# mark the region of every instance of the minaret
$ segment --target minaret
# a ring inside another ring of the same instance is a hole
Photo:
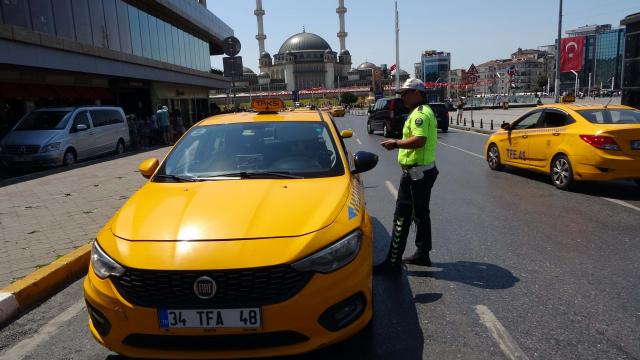
[[[264,34],[263,23],[263,16],[265,15],[265,11],[262,8],[262,0],[256,0],[256,9],[253,14],[257,17],[258,33],[256,37],[259,43],[259,53],[261,54],[265,51],[265,47],[264,40],[266,39],[266,35]]]
[[[345,39],[347,37],[347,33],[345,30],[345,21],[344,16],[347,11],[347,9],[344,5],[344,0],[339,0],[339,6],[336,10],[336,13],[339,14],[340,30],[337,34],[338,37],[340,41],[340,50],[346,50]]]

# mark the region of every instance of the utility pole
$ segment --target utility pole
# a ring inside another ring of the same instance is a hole
[[[560,64],[561,48],[560,50],[561,42],[562,16],[562,12],[563,0],[559,0],[559,12],[558,27],[556,49],[556,67],[555,78],[554,99],[555,103],[559,103],[560,81]]]
[[[397,6],[397,1],[395,1],[395,23],[396,45],[396,64],[395,85],[396,90],[397,92],[400,88],[400,69],[399,46],[399,16]]]

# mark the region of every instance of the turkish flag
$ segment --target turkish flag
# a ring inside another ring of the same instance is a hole
[[[583,59],[583,53],[585,36],[577,36],[575,37],[561,38],[561,59],[560,72],[580,71],[582,69]]]
[[[392,71],[396,70],[397,67],[396,64],[394,64],[390,67],[390,71]]]

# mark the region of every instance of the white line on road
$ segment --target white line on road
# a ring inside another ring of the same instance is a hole
[[[362,143],[359,138],[356,138],[357,143],[360,145],[362,145]]]
[[[640,211],[640,208],[630,204],[626,202],[621,200],[602,197],[604,199],[613,203],[615,203],[626,207],[637,211]]]
[[[23,359],[43,341],[48,339],[57,332],[60,327],[66,322],[72,318],[85,308],[84,300],[82,299],[77,302],[62,313],[57,316],[42,327],[38,331],[35,335],[23,340],[8,350],[0,356],[0,359],[13,360],[19,360]]]
[[[479,158],[484,159],[484,156],[471,152],[455,146],[447,144],[441,141],[439,141],[440,144],[459,150],[468,154],[475,156]]]
[[[507,331],[488,308],[483,305],[475,305],[475,312],[479,315],[481,323],[483,323],[487,328],[496,341],[503,352],[509,359],[516,360],[528,360],[528,358],[522,351]]]
[[[481,133],[474,131],[468,130],[464,130],[455,128],[456,129],[454,131],[450,130],[452,132],[456,132],[467,133],[481,136],[488,137],[491,135],[487,134]],[[451,128],[451,129],[455,129],[453,128]]]
[[[396,188],[394,186],[390,181],[386,181],[385,184],[390,192],[393,196],[395,198],[397,198],[398,192]]]

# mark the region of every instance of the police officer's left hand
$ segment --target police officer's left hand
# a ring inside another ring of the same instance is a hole
[[[380,143],[386,150],[390,150],[389,151],[394,149],[397,148],[397,140],[387,140]]]

